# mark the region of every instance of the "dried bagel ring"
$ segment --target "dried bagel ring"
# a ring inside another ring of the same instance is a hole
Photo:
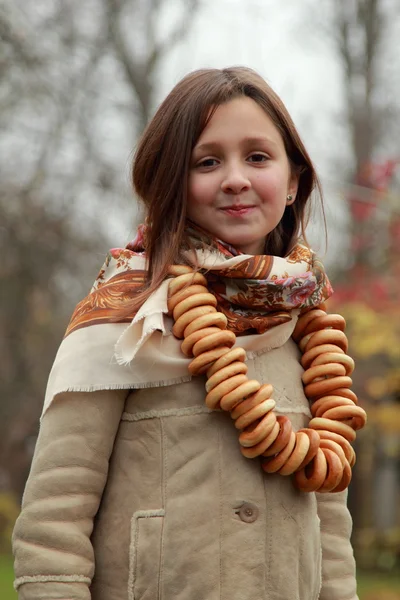
[[[308,435],[304,432],[297,432],[295,435],[296,440],[295,447],[283,466],[280,468],[279,473],[284,476],[292,475],[300,466],[303,462],[309,450],[310,446],[310,439]]]
[[[312,348],[319,345],[324,344],[333,344],[338,346],[346,353],[348,349],[348,343],[347,336],[343,332],[339,330],[329,329],[325,329],[313,333],[308,335],[311,337],[306,336],[302,339],[307,339],[307,342],[304,346],[304,351],[305,353]],[[298,345],[300,346],[302,342]]]
[[[351,400],[337,396],[329,395],[330,396],[325,396],[312,403],[311,408],[311,412],[313,417],[322,417],[326,411],[339,406],[356,406]]]
[[[339,422],[324,418],[320,417],[311,419],[309,424],[309,428],[318,430],[322,429],[330,431],[337,433],[342,436],[350,442],[354,441],[356,437],[355,431],[349,426]]]
[[[310,366],[317,356],[321,354],[328,353],[340,353],[344,354],[343,349],[336,345],[332,344],[321,344],[323,345],[318,345],[309,350],[302,355],[300,362],[304,369],[306,369]]]
[[[216,372],[212,377],[208,379],[205,385],[206,391],[209,392],[214,389],[217,385],[230,378],[240,374],[246,374],[248,370],[247,365],[242,362],[236,361],[223,368]]]
[[[308,343],[311,339],[315,333],[316,332],[313,332],[306,335],[299,341],[298,346],[302,353],[303,351],[303,353],[307,350],[305,350]]]
[[[325,316],[326,312],[322,310],[318,309],[312,309],[303,315],[299,318],[292,334],[292,337],[297,344],[303,336],[303,334],[308,325],[314,320],[319,317]]]
[[[225,354],[230,351],[230,347],[223,346],[206,352],[199,356],[193,359],[189,364],[188,369],[191,375],[197,375],[204,374],[208,369],[212,363]]]
[[[317,318],[310,322],[307,326],[304,331],[304,335],[308,334],[315,331],[320,330],[327,328],[344,331],[346,326],[346,322],[344,318],[340,315],[334,314],[325,315]]]
[[[197,272],[192,272],[180,275],[173,279],[172,278],[169,282],[168,292],[169,298],[175,294],[185,287],[190,285],[199,284],[207,286],[207,281],[205,277],[201,274]]]
[[[270,398],[259,403],[250,410],[243,414],[235,420],[235,427],[240,430],[244,430],[254,422],[260,420],[272,410],[276,407],[276,402]]]
[[[270,399],[273,392],[273,387],[269,384],[263,384],[258,391],[251,395],[247,398],[235,406],[235,407],[231,412],[231,418],[236,420],[247,412],[251,410],[256,406],[262,402]]]
[[[328,352],[319,355],[315,358],[309,366],[310,368],[321,365],[333,363],[338,363],[344,366],[346,371],[345,375],[351,375],[354,369],[355,364],[353,359],[349,355],[342,353],[338,353]]]
[[[185,338],[197,331],[206,327],[217,327],[220,329],[225,329],[228,323],[228,319],[223,314],[219,312],[215,312],[215,308],[214,311],[196,318],[193,322],[188,325],[183,333]]]
[[[352,467],[355,462],[355,453],[353,448],[348,440],[341,435],[327,430],[317,430],[321,440],[331,440],[339,444],[342,448],[345,454],[347,460]]]
[[[211,366],[207,372],[207,377],[210,378],[214,373],[235,361],[245,362],[246,357],[246,353],[244,349],[240,347],[231,348],[230,352],[224,355]]]
[[[331,493],[336,493],[344,491],[349,485],[351,481],[352,477],[352,472],[351,467],[348,462],[346,464],[343,471],[343,475],[341,480],[337,487],[332,490],[331,489]]]
[[[331,391],[330,394],[331,395],[337,396],[345,398],[352,400],[354,404],[358,404],[358,399],[355,393],[349,388],[338,388],[336,389]],[[315,400],[319,399],[319,397],[315,397]]]
[[[314,398],[319,397],[323,395],[332,395],[332,390],[333,390],[339,387],[351,387],[352,383],[352,379],[347,376],[336,376],[328,379],[322,380],[308,384],[304,387],[305,395],[309,398]]]
[[[180,303],[183,300],[195,294],[202,293],[208,293],[208,290],[206,286],[198,284],[194,284],[196,285],[191,285],[185,288],[181,291],[168,298],[168,302],[167,303],[168,309],[171,314],[176,305]]]
[[[320,444],[320,437],[317,431],[309,428],[299,429],[299,432],[304,432],[309,438],[310,442],[310,446],[308,451],[305,457],[302,462],[299,466],[297,470],[298,471],[308,465],[316,455]]]
[[[194,295],[188,297],[182,300],[177,304],[173,310],[173,317],[176,322],[182,315],[190,310],[199,306],[212,306],[215,308],[217,305],[217,300],[212,294],[208,293],[198,293]]]
[[[230,348],[235,344],[236,340],[236,335],[232,331],[228,330],[223,330],[209,335],[198,341],[194,346],[192,350],[194,356],[197,357],[202,353],[214,348],[222,345],[227,346]]]
[[[174,324],[172,329],[174,336],[181,340],[184,336],[184,332],[187,326],[199,317],[201,317],[211,313],[215,313],[216,309],[212,306],[199,306],[188,311],[179,318]]]
[[[248,380],[246,374],[237,374],[226,380],[224,380],[213,388],[207,395],[205,399],[206,406],[211,409],[215,409],[220,407],[220,402],[224,395],[225,395],[236,389],[237,387]]]
[[[280,427],[277,419],[270,433],[259,443],[253,446],[248,448],[240,446],[241,454],[247,458],[255,458],[263,454],[268,447],[275,441],[279,433]]]
[[[346,374],[346,370],[344,366],[340,364],[336,363],[330,363],[311,367],[303,373],[302,378],[303,384],[306,385],[311,383],[318,378],[324,377],[341,376]]]
[[[168,309],[174,320],[173,332],[176,337],[184,338],[181,347],[185,356],[194,356],[189,366],[189,372],[194,375],[208,373],[206,404],[210,407],[229,411],[237,429],[241,430],[239,441],[242,454],[249,457],[262,456],[263,469],[268,472],[278,472],[284,476],[295,472],[295,483],[299,489],[306,491],[338,491],[345,488],[351,477],[351,466],[355,460],[355,454],[349,442],[355,438],[355,430],[365,425],[365,413],[357,404],[357,396],[349,389],[352,383],[350,376],[355,362],[346,354],[348,343],[344,330],[346,321],[339,315],[328,315],[323,304],[317,309],[303,309],[292,335],[304,354],[300,362],[305,370],[303,374],[304,391],[312,403],[312,418],[308,428],[295,433],[289,419],[275,414],[275,402],[272,398],[273,389],[271,385],[248,379],[244,348],[232,348],[236,342],[236,335],[227,329],[227,317],[217,310],[217,299],[208,291],[205,277],[188,266],[171,267],[170,273],[177,276],[169,284]]]
[[[336,487],[338,486],[343,476],[344,468],[340,459],[338,455],[332,450],[325,447],[321,447],[327,461],[327,474],[325,479],[321,487],[316,490],[320,493],[324,493],[332,491]]]
[[[290,439],[292,431],[293,431],[291,422],[287,416],[283,415],[277,416],[277,421],[280,425],[280,429],[277,437],[272,445],[268,449],[263,452],[262,457],[269,457],[279,453],[286,447]]]
[[[215,308],[214,311],[207,314],[204,314],[198,317],[185,328],[184,333],[185,338],[189,336],[193,333],[198,330],[206,327],[215,326],[222,330],[225,330],[227,326],[227,319],[225,315],[219,312],[214,312]]]
[[[170,265],[168,269],[168,274],[173,276],[176,277],[185,274],[189,273],[193,274],[195,272],[193,268],[187,265],[183,265],[181,264],[179,265]]]
[[[276,417],[274,412],[270,410],[267,415],[258,422],[249,427],[245,430],[240,433],[239,438],[239,442],[241,446],[246,447],[252,447],[260,443],[264,438],[270,434],[274,427],[276,423]]]
[[[296,485],[301,491],[308,492],[313,492],[318,490],[325,480],[327,472],[327,463],[325,455],[319,447],[317,453],[312,461],[305,467],[294,474],[294,477]]]
[[[320,442],[320,447],[323,449],[328,448],[337,454],[337,455],[341,461],[342,465],[343,469],[344,468],[347,461],[346,456],[343,449],[341,445],[334,441],[329,439],[321,439]]]
[[[324,418],[332,419],[340,421],[346,419],[351,419],[353,429],[358,430],[364,427],[366,423],[367,417],[366,412],[361,407],[353,405],[354,406],[347,406],[343,405],[332,408],[328,410],[324,413]]]
[[[295,433],[291,430],[289,441],[285,448],[283,448],[277,455],[266,458],[263,458],[262,463],[262,469],[268,473],[274,473],[280,470],[288,459],[292,452],[295,446],[296,441],[296,437]]]
[[[185,356],[192,357],[193,355],[192,349],[197,342],[207,336],[211,334],[220,332],[222,330],[215,326],[210,327],[206,327],[198,330],[185,337],[181,345],[181,349]]]
[[[234,390],[223,396],[220,402],[221,408],[226,411],[230,411],[240,402],[252,394],[256,392],[260,389],[261,385],[257,380],[248,380],[240,385]]]

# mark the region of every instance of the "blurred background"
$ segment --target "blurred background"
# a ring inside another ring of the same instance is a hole
[[[256,69],[281,96],[293,117],[323,180],[329,244],[325,249],[322,213],[317,204],[310,236],[315,248],[322,254],[336,292],[330,304],[331,312],[340,312],[347,318],[350,353],[357,361],[353,386],[369,416],[369,426],[357,436],[357,459],[349,500],[354,522],[353,542],[359,569],[360,599],[394,600],[400,598],[400,105],[400,0],[138,0],[0,0],[0,14],[0,396],[0,597],[5,600],[16,597],[12,589],[11,532],[16,518],[35,443],[47,376],[75,303],[87,294],[109,247],[124,246],[133,236],[141,215],[130,187],[130,167],[136,140],[158,104],[179,79],[194,68],[245,65]]]

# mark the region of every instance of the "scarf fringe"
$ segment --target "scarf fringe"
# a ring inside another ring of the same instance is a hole
[[[143,383],[139,382],[123,384],[116,384],[84,385],[80,385],[64,387],[58,390],[42,413],[41,420],[46,412],[57,396],[64,393],[90,393],[98,391],[123,390],[130,390],[165,387],[191,381],[192,377],[191,375],[184,376],[166,380],[161,380],[154,382],[149,382]]]
[[[124,384],[117,384],[81,386],[72,386],[58,391],[57,394],[75,392],[92,392],[104,390],[140,389],[163,387],[191,381],[192,375],[188,375],[177,378],[152,382],[140,383],[140,382]]]

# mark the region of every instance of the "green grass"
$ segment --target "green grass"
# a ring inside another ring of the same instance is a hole
[[[358,574],[358,588],[360,600],[387,600],[400,600],[400,578],[398,574],[389,575],[377,573],[364,573],[362,572]],[[17,600],[17,595],[13,588],[13,578],[12,561],[11,557],[5,556],[0,556],[0,596],[1,600]]]
[[[400,577],[398,573],[394,574],[358,572],[358,592],[360,600],[400,600]]]
[[[7,556],[0,556],[0,596],[1,600],[17,600],[17,595],[13,587],[13,581],[14,577],[12,567],[12,558]]]

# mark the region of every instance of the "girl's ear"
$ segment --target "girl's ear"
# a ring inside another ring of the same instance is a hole
[[[298,192],[299,181],[300,175],[293,170],[292,171],[288,184],[288,190],[286,200],[286,205],[288,206],[294,203],[296,198],[297,190]]]

